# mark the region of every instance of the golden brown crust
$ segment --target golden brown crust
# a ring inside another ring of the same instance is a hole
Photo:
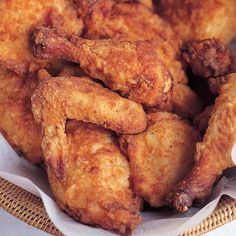
[[[187,86],[182,84],[178,84],[174,86],[173,91],[172,99],[173,109],[173,113],[174,113],[185,119],[187,118],[191,118],[198,114],[202,111],[202,103],[200,99],[196,93]]]
[[[203,142],[197,144],[197,148],[195,156],[195,164],[193,169],[178,185],[170,195],[170,198],[174,207],[178,210],[182,212],[186,211],[192,204],[193,200],[205,200],[210,193],[213,185],[217,177],[221,175],[224,169],[234,166],[231,156],[231,151],[236,141],[236,74],[232,74],[227,77],[227,83],[223,85],[221,92],[213,108],[208,128],[204,137]]]
[[[175,84],[173,88],[172,93],[168,99],[160,105],[155,107],[149,107],[146,109],[148,113],[150,113],[158,111],[165,111],[174,113],[185,119],[193,118],[195,115],[199,114],[202,110],[202,103],[200,99],[194,91],[190,89],[187,85],[181,84]]]
[[[63,167],[67,152],[66,148],[65,129],[65,124],[67,119],[76,119],[81,121],[94,123],[113,130],[119,133],[123,133],[132,134],[142,132],[146,127],[146,115],[142,108],[142,106],[132,101],[126,99],[96,83],[87,78],[69,77],[57,77],[45,81],[41,83],[32,96],[32,108],[35,120],[42,125],[43,139],[42,146],[47,163],[49,165],[54,169],[58,178],[65,178],[64,174]],[[59,143],[62,145],[54,145]]]
[[[77,37],[55,29],[50,29],[42,27],[35,29],[33,37],[34,43],[34,52],[36,56],[43,58],[61,58],[75,62],[80,63],[80,67],[88,74],[92,77],[100,80],[112,90],[120,92],[122,96],[126,97],[134,101],[150,106],[158,104],[165,100],[172,87],[172,77],[168,69],[160,59],[158,55],[153,49],[152,44],[145,42],[121,42],[113,40],[88,40]]]
[[[231,57],[230,52],[226,46],[222,42],[218,40],[213,38],[214,39],[207,39],[200,41],[191,41],[187,43],[184,47],[182,51],[183,58],[187,64],[192,70],[195,75],[205,78],[222,76],[228,73],[230,67],[231,61]]]
[[[41,67],[45,66],[47,62],[35,58],[32,53],[29,42],[30,36],[30,30],[37,25],[46,25],[60,28],[72,33],[80,34],[82,27],[82,21],[77,18],[77,14],[70,0],[33,0],[29,1],[15,0],[0,0],[0,17],[1,21],[0,28],[0,63],[6,67],[23,76],[30,71],[34,71]]]
[[[146,200],[151,206],[158,207],[162,206],[166,204],[165,197],[172,187],[180,181],[188,172],[192,168],[194,161],[195,144],[201,139],[200,134],[195,129],[175,115],[163,112],[148,114],[149,119],[147,131],[137,135],[127,135],[121,136],[120,141],[121,149],[128,155],[134,188],[135,192]]]
[[[110,230],[115,230],[124,235],[129,233],[141,222],[141,217],[139,212],[140,204],[140,200],[131,190],[129,181],[130,173],[129,166],[127,161],[120,151],[113,133],[103,128],[92,124],[73,121],[67,123],[66,131],[67,147],[68,152],[65,164],[65,172],[66,180],[62,182],[55,177],[54,173],[49,167],[47,168],[49,180],[52,190],[57,202],[61,208],[74,218],[79,221],[86,224],[98,226]]]
[[[4,69],[0,68],[0,132],[5,136],[9,143],[27,159],[31,162],[35,164],[40,162],[42,157],[41,144],[41,134],[40,127],[34,122],[32,113],[31,108],[31,102],[30,98],[32,93],[37,85],[37,81],[35,77],[31,78],[27,78],[23,79],[11,72]]]
[[[209,1],[201,0],[160,0],[159,6],[157,8],[159,12],[165,19],[169,21],[174,28],[181,36],[184,41],[193,40],[201,40],[209,38],[216,38],[227,44],[233,39],[236,33],[236,21],[235,17],[236,9],[236,2],[233,0],[207,0]]]
[[[91,39],[108,39],[136,41],[152,41],[153,47],[161,59],[168,67],[173,76],[176,83],[187,83],[187,78],[183,69],[179,58],[181,42],[178,35],[169,25],[168,23],[141,4],[134,1],[118,1],[108,0],[92,1],[92,2],[84,0],[77,0],[78,11],[81,12],[81,5],[87,5],[88,10],[83,16],[85,26],[84,31],[84,37]]]

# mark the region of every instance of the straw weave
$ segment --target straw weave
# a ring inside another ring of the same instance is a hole
[[[46,211],[43,206],[41,199],[34,195],[7,181],[1,178],[0,179],[0,206],[11,214],[28,224],[33,226],[55,236],[62,236],[63,234],[56,228],[48,217]],[[228,197],[223,197],[220,201],[217,208],[215,210],[208,218],[204,220],[198,225],[192,229],[181,235],[184,236],[196,236],[210,231],[231,221],[236,218],[236,200]]]

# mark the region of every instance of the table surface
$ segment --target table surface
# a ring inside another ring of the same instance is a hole
[[[50,235],[42,231],[32,227],[25,223],[19,220],[0,208],[0,223],[1,235],[6,236],[17,236],[21,235],[28,236],[48,236]],[[204,235],[207,236],[220,236],[224,235],[231,236],[235,236],[236,228],[236,220],[235,220],[231,222]]]

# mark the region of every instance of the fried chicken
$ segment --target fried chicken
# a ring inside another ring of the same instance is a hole
[[[140,3],[130,2],[125,2],[110,0],[89,1],[83,0],[74,0],[77,4],[78,13],[82,15],[85,27],[84,30],[84,37],[90,39],[113,39],[121,41],[151,41],[155,50],[164,63],[167,65],[176,83],[187,83],[187,78],[183,69],[179,56],[180,52],[179,49],[181,45],[181,41],[175,31],[164,20]]]
[[[61,209],[80,222],[101,227],[105,229],[115,230],[124,235],[129,235],[134,228],[140,223],[141,217],[139,212],[140,206],[140,200],[132,191],[129,180],[130,176],[130,172],[128,163],[124,155],[122,155],[115,137],[112,132],[96,125],[92,124],[73,121],[68,121],[66,127],[66,133],[58,134],[58,141],[53,144],[55,149],[60,149],[60,139],[66,139],[63,148],[66,149],[66,160],[63,165],[65,180],[61,182],[55,175],[49,164],[47,171],[50,184],[56,200]],[[47,161],[50,156],[55,154],[47,151],[47,147],[43,145],[43,150]],[[50,139],[50,135],[45,133],[44,139]]]
[[[172,104],[173,108],[172,112],[182,117],[183,118],[191,118],[198,114],[202,111],[202,103],[200,99],[196,93],[187,86],[182,84],[178,84],[174,86],[172,98]]]
[[[169,197],[173,206],[180,212],[186,212],[194,200],[204,201],[209,195],[211,193],[212,187],[217,178],[222,174],[223,170],[234,166],[231,156],[231,151],[236,141],[236,74],[232,74],[227,77],[227,82],[222,86],[220,94],[216,101],[212,111],[207,130],[202,142],[197,144],[197,149],[195,155],[195,164],[192,170],[175,188]]]
[[[29,41],[31,28],[40,25],[46,25],[52,27],[57,27],[72,33],[80,34],[83,27],[82,21],[77,17],[77,13],[71,1],[69,0],[29,0],[31,1],[23,0],[0,0],[0,17],[1,21],[0,28],[0,63],[6,67],[23,76],[29,71],[34,71],[41,67],[45,66],[48,62],[37,59],[32,54]]]
[[[184,61],[185,61],[195,75],[205,78],[222,76],[228,74],[230,69],[231,59],[231,54],[228,48],[219,40],[213,38],[211,39],[206,39],[199,41],[191,41],[187,43],[184,47],[182,51]]]
[[[81,121],[94,123],[117,132],[118,133],[132,134],[142,132],[146,127],[146,115],[141,105],[127,99],[121,97],[117,94],[92,81],[86,77],[81,78],[75,77],[55,77],[40,83],[39,87],[35,90],[32,96],[32,109],[36,122],[42,125],[42,132],[44,137],[42,142],[42,146],[47,164],[51,166],[55,171],[56,176],[62,180],[65,176],[62,167],[65,160],[67,151],[64,147],[67,147],[65,135],[65,124],[67,119],[76,119]],[[59,147],[54,144],[59,142],[60,143]]]
[[[166,95],[171,91],[172,85],[172,77],[167,67],[162,62],[150,43],[146,42],[121,42],[113,40],[88,40],[62,32],[62,31],[42,27],[35,29],[33,37],[34,43],[34,54],[38,57],[46,59],[53,58],[60,58],[79,63],[81,68],[91,77],[101,80],[106,86],[115,91],[118,91],[121,95],[144,105],[153,106],[166,100]]]
[[[41,144],[41,136],[40,127],[34,122],[32,113],[31,108],[31,95],[33,91],[37,85],[37,80],[35,77],[31,77],[23,79],[11,72],[0,67],[0,131],[5,137],[11,145],[27,159],[31,162],[35,164],[40,162],[42,157]]]
[[[166,204],[165,197],[172,187],[176,185],[191,169],[193,167],[194,161],[195,145],[201,138],[200,134],[195,129],[175,115],[170,113],[162,112],[148,114],[148,127],[146,131],[140,134],[134,135],[125,135],[120,138],[120,142],[122,149],[128,155],[134,188],[135,192],[146,200],[152,207],[160,207]]]
[[[148,108],[146,109],[148,113],[152,112],[151,113],[159,111],[165,111],[174,113],[178,115],[182,118],[187,119],[192,118],[198,114],[202,111],[202,103],[200,99],[197,94],[186,85],[182,84],[175,84],[173,88],[172,94],[168,99],[159,106]]]
[[[160,0],[157,8],[160,15],[170,22],[170,23],[174,28],[181,36],[184,41],[185,42],[189,40],[201,40],[209,38],[216,38],[220,40],[226,44],[232,40],[236,34],[236,20],[235,16],[236,12],[236,4],[235,0],[207,0],[209,1],[201,0]]]

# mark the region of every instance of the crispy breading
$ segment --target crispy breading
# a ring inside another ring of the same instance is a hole
[[[182,52],[183,58],[194,74],[201,77],[205,78],[222,76],[228,74],[230,69],[231,59],[231,55],[229,49],[219,40],[213,38],[211,39],[206,39],[199,41],[191,41],[187,43],[183,48]]]
[[[187,86],[182,84],[178,84],[174,86],[172,99],[173,109],[173,113],[174,113],[182,117],[183,118],[191,118],[196,115],[200,113],[202,110],[202,103],[200,99],[196,93]]]
[[[183,69],[179,56],[180,52],[179,49],[181,45],[181,41],[175,31],[164,20],[141,4],[136,2],[132,2],[123,1],[125,2],[110,0],[91,1],[81,0],[75,0],[79,14],[82,12],[85,27],[84,30],[84,37],[91,39],[110,39],[136,41],[152,41],[153,47],[163,62],[167,65],[171,72],[176,83],[187,83],[187,78]],[[84,9],[85,6],[87,10]]]
[[[234,166],[231,156],[231,152],[233,147],[236,142],[236,74],[232,74],[227,77],[227,82],[222,87],[221,92],[214,105],[209,122],[209,125],[205,134],[202,142],[197,144],[197,147],[195,155],[195,164],[192,170],[177,186],[170,195],[169,197],[173,205],[178,211],[183,212],[187,211],[192,204],[193,200],[198,200],[202,201],[206,199],[211,192],[214,183],[218,176],[222,174],[223,170]]]
[[[202,103],[200,99],[197,94],[186,85],[182,84],[175,84],[173,88],[172,95],[164,102],[160,105],[155,107],[150,107],[146,109],[148,113],[152,113],[158,111],[165,111],[174,113],[178,115],[182,118],[187,119],[192,118],[198,114],[202,111]]]
[[[125,135],[120,138],[120,143],[122,148],[128,156],[129,160],[133,183],[135,192],[146,200],[152,207],[159,207],[166,204],[165,197],[172,187],[176,185],[192,168],[194,161],[193,157],[195,152],[195,146],[196,142],[200,141],[201,137],[197,130],[196,130],[187,123],[174,114],[163,112],[156,113],[148,114],[148,127],[146,131],[140,134],[134,135]]]
[[[50,164],[59,178],[64,178],[64,172],[61,165],[65,160],[66,150],[63,148],[67,147],[65,136],[65,124],[67,119],[76,119],[81,121],[94,123],[117,132],[118,133],[132,134],[142,132],[146,127],[146,115],[141,105],[127,99],[121,97],[117,94],[105,88],[101,85],[92,81],[86,77],[55,77],[40,83],[40,84],[34,92],[32,96],[32,109],[36,122],[41,124],[44,137],[42,143],[45,158],[50,158],[46,160],[48,165]],[[59,142],[61,145],[55,145]]]
[[[80,34],[83,26],[82,21],[77,17],[77,13],[71,1],[69,0],[29,0],[31,1],[23,0],[0,0],[0,17],[1,21],[0,28],[0,64],[1,64],[22,76],[29,71],[34,71],[40,67],[45,66],[46,62],[35,58],[32,53],[30,45],[30,30],[37,25],[46,25],[60,28],[72,33]]]
[[[130,38],[130,40],[145,40],[162,39],[171,41],[175,47],[179,47],[181,45],[181,41],[177,34],[173,30],[168,23],[156,14],[142,4],[133,2],[108,0],[89,1],[85,0],[73,0],[77,4],[77,8],[80,13],[81,7],[87,5],[83,11],[84,28],[84,33],[86,37],[96,39],[101,39],[114,38],[118,39],[125,38]]]
[[[49,180],[53,193],[59,206],[70,215],[77,220],[86,224],[98,226],[106,229],[118,231],[120,234],[127,235],[140,223],[141,217],[139,212],[140,206],[140,200],[133,192],[130,186],[130,172],[128,163],[125,157],[121,152],[118,145],[114,134],[110,131],[96,125],[92,124],[73,121],[69,121],[66,126],[66,147],[66,160],[64,168],[65,174],[65,181],[59,181],[49,166],[47,169]],[[50,153],[46,152],[44,147],[44,153],[47,160]],[[60,148],[60,142],[56,142],[54,146]]]
[[[209,38],[217,38],[225,43],[229,43],[233,39],[236,34],[236,20],[235,16],[236,12],[236,4],[235,0],[207,0],[209,1],[201,0],[160,0],[157,8],[160,15],[170,22],[174,28],[181,36],[184,41],[191,40],[201,40]]]
[[[37,85],[37,81],[36,78],[27,78],[23,79],[13,73],[2,68],[0,68],[0,131],[6,138],[11,145],[27,159],[31,162],[35,164],[41,161],[42,154],[41,147],[41,136],[40,127],[35,123],[33,119],[33,115],[31,109],[31,94]]]
[[[91,77],[101,80],[106,86],[115,91],[118,91],[121,95],[144,105],[152,106],[161,103],[166,99],[166,95],[171,91],[173,81],[171,74],[168,69],[163,63],[149,42],[121,42],[114,40],[88,40],[75,36],[73,36],[57,29],[49,29],[44,27],[40,27],[35,29],[33,37],[34,41],[34,52],[37,57],[45,58],[60,58],[79,63],[81,68]]]

